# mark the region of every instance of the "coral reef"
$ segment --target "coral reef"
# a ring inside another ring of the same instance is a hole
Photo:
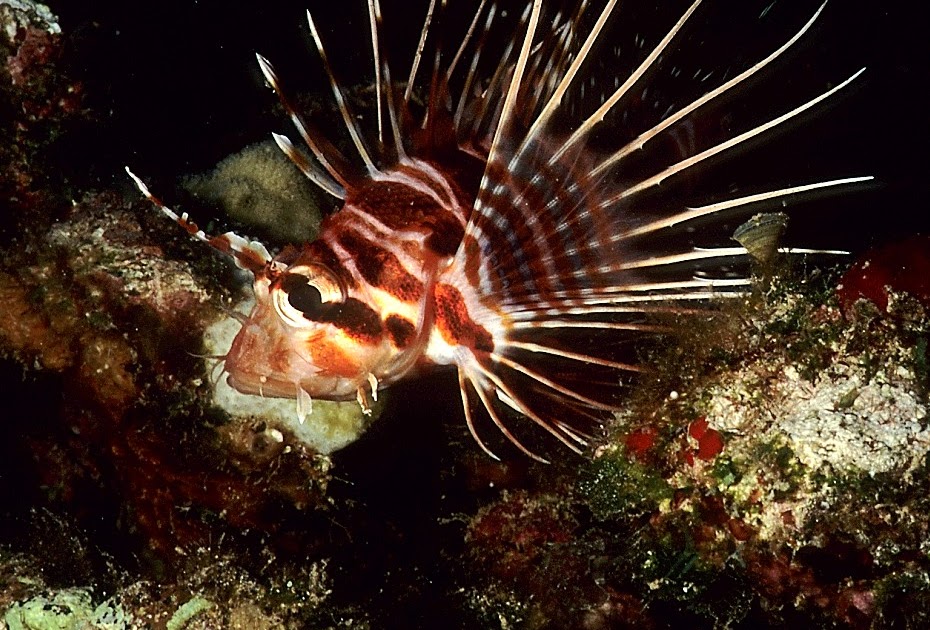
[[[777,277],[745,303],[725,305],[719,315],[649,359],[658,369],[636,390],[589,460],[526,468],[476,460],[472,445],[455,441],[438,465],[459,471],[460,498],[433,513],[445,521],[430,531],[443,556],[441,596],[467,625],[546,627],[776,626],[792,622],[861,627],[874,623],[921,625],[930,615],[930,565],[926,563],[930,472],[927,347],[930,323],[920,302],[893,291],[884,312],[863,301],[843,311],[824,277],[794,282]],[[108,594],[93,589],[95,568],[52,585],[30,581],[36,566],[61,561],[58,551],[0,552],[13,579],[1,588],[7,627],[37,628],[36,611],[57,611],[54,623],[133,628],[134,619],[158,619],[168,627],[299,627],[320,625],[320,602],[327,601],[345,622],[380,619],[349,586],[354,567],[366,566],[365,551],[381,530],[383,512],[355,504],[360,488],[332,494],[332,456],[323,455],[298,436],[299,428],[229,403],[224,412],[203,354],[205,330],[231,320],[225,311],[242,297],[220,286],[235,286],[235,272],[178,234],[165,234],[163,220],[144,203],[102,193],[84,198],[63,220],[21,242],[0,272],[0,338],[7,360],[21,366],[27,378],[59,393],[45,404],[51,415],[28,429],[30,410],[10,414],[4,429],[30,451],[27,470],[47,506],[70,513],[80,530],[122,538],[162,576],[154,583],[120,569],[107,569]],[[297,573],[317,584],[291,601],[281,585]],[[251,567],[262,557],[276,566],[259,587]],[[398,577],[392,587],[425,597],[430,589]],[[397,545],[415,544],[406,527],[397,530]],[[341,461],[356,476],[351,457]]]
[[[97,117],[80,109],[81,84],[70,77],[66,63],[68,45],[52,15],[43,5],[5,2],[0,5],[3,109],[11,114],[0,126],[5,140],[0,155],[7,177],[0,182],[0,193],[10,206],[2,227],[16,238],[4,247],[0,273],[0,353],[6,373],[33,384],[14,398],[2,424],[12,462],[20,462],[18,448],[29,449],[28,461],[14,465],[17,478],[0,478],[3,495],[19,496],[32,482],[53,505],[73,509],[90,519],[101,508],[113,519],[101,528],[127,538],[144,531],[146,554],[157,560],[204,541],[224,527],[282,532],[280,514],[326,508],[330,463],[326,453],[354,439],[367,425],[357,405],[320,404],[314,420],[301,427],[294,420],[293,407],[272,416],[257,406],[228,413],[214,405],[215,362],[202,360],[204,353],[223,354],[225,347],[204,348],[204,330],[228,322],[230,305],[244,297],[221,287],[243,284],[211,250],[191,248],[185,235],[150,206],[134,197],[131,205],[113,192],[89,193],[78,202],[67,200],[65,187],[57,187],[48,156],[56,138]],[[260,147],[226,163],[273,162]],[[303,225],[310,234],[319,216],[309,212]],[[242,191],[242,183],[225,182],[231,190]]]
[[[21,554],[0,553],[0,628],[5,630],[131,630],[156,627],[170,629],[206,630],[219,627],[237,630],[262,630],[274,628],[335,627],[365,627],[363,614],[331,606],[332,582],[325,561],[309,561],[298,567],[269,557],[260,571],[247,569],[219,549],[203,547],[179,560],[175,578],[142,579],[127,572],[111,571],[105,583],[64,586],[56,585],[47,572]],[[91,561],[88,548],[62,559],[81,564]],[[57,520],[54,525],[72,536],[79,536],[68,522]]]
[[[930,481],[930,426],[926,350],[930,318],[902,294],[890,301],[909,308],[882,316],[861,306],[859,316],[846,320],[831,292],[776,279],[766,292],[743,306],[727,306],[711,332],[696,332],[658,360],[658,376],[620,415],[576,484],[555,494],[508,495],[478,513],[471,523],[471,553],[492,565],[477,564],[488,577],[485,588],[471,592],[471,601],[516,625],[533,625],[532,618],[570,627],[680,626],[777,627],[787,624],[862,627],[895,623],[917,628],[927,620],[927,488]],[[518,549],[519,564],[502,550]]]
[[[108,601],[94,607],[91,602],[91,593],[82,589],[66,589],[55,592],[48,597],[40,596],[15,604],[7,610],[3,620],[9,630],[81,630],[85,628],[92,628],[102,630],[122,630],[127,627],[127,616],[120,607],[115,607]]]
[[[35,449],[36,471],[46,488],[65,501],[75,500],[85,486],[120,486],[134,513],[136,525],[148,531],[153,548],[167,550],[199,538],[197,519],[182,516],[190,504],[214,511],[223,520],[243,526],[270,524],[262,513],[278,501],[307,508],[324,502],[329,462],[292,436],[253,416],[231,421],[209,404],[212,390],[200,357],[204,324],[222,316],[222,295],[197,282],[190,264],[171,259],[140,224],[134,213],[113,196],[97,195],[74,207],[70,217],[25,247],[7,270],[0,272],[0,293],[6,306],[0,319],[2,349],[43,380],[56,373],[61,393],[57,421],[46,429],[58,434],[54,441],[36,431],[26,436]],[[7,418],[12,428],[33,412],[23,408]]]
[[[28,225],[47,224],[69,203],[57,175],[49,169],[46,151],[69,125],[91,120],[93,116],[83,105],[83,87],[80,80],[73,78],[68,61],[67,48],[56,17],[45,5],[27,0],[4,0],[0,5],[0,127],[0,163],[4,176],[0,180],[0,197],[6,207],[5,215],[0,223],[0,235],[13,236]]]

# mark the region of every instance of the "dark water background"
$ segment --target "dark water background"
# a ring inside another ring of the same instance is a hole
[[[76,73],[85,78],[93,107],[110,117],[60,144],[62,170],[76,189],[126,183],[119,170],[124,163],[154,179],[203,171],[247,144],[269,138],[270,131],[291,132],[285,120],[267,115],[274,102],[253,59],[256,50],[271,60],[292,92],[328,89],[304,20],[304,9],[311,9],[339,74],[348,83],[370,81],[368,23],[364,3],[291,0],[246,4],[204,0],[192,2],[68,2],[52,8],[60,14],[63,30],[74,40]],[[855,87],[796,126],[802,129],[766,151],[763,169],[815,158],[850,165],[835,174],[875,174],[883,189],[877,194],[843,202],[843,217],[820,228],[837,233],[834,242],[854,248],[874,239],[882,240],[930,226],[925,201],[916,195],[930,136],[926,114],[918,94],[928,81],[927,48],[920,24],[925,24],[926,11],[913,2],[830,1],[814,30],[795,46],[798,53],[787,61],[801,74],[814,73],[835,84],[865,65],[869,69]],[[427,3],[385,1],[383,11],[396,78],[405,76]],[[766,31],[780,44],[819,6],[819,2],[771,3]],[[727,21],[727,11],[746,28],[769,2],[705,2],[694,18],[694,31],[701,31],[701,20]],[[651,3],[630,3],[645,32],[673,21],[683,8],[655,11]],[[694,45],[695,52],[733,44],[723,35]],[[768,105],[765,86],[753,106],[764,110]],[[468,16],[455,16],[460,26]],[[738,7],[753,5],[748,13]]]

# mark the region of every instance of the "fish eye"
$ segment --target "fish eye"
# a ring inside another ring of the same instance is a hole
[[[287,324],[299,327],[309,325],[320,313],[323,306],[327,304],[340,303],[345,300],[345,292],[343,286],[330,270],[320,265],[300,265],[289,269],[282,275],[277,286],[272,290],[272,302],[277,313]]]
[[[304,314],[311,317],[317,314],[323,302],[321,293],[317,287],[308,283],[299,283],[287,292],[287,298],[289,305]]]

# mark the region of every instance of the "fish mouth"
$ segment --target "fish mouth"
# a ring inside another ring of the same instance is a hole
[[[277,379],[271,379],[257,374],[229,373],[227,376],[227,384],[237,391],[243,394],[265,397],[279,398],[290,397],[294,396],[294,386],[293,382],[288,383]]]
[[[331,401],[341,401],[354,400],[356,396],[358,385],[354,380],[335,376],[319,376],[311,379],[303,378],[288,379],[284,378],[273,378],[262,375],[241,373],[227,373],[227,384],[234,389],[242,394],[273,398],[294,398],[299,388],[312,398]]]

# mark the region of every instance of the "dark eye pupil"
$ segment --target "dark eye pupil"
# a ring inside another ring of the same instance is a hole
[[[320,291],[312,285],[306,283],[288,288],[288,301],[291,306],[301,312],[305,315],[310,316],[317,314],[322,304],[322,299]]]

